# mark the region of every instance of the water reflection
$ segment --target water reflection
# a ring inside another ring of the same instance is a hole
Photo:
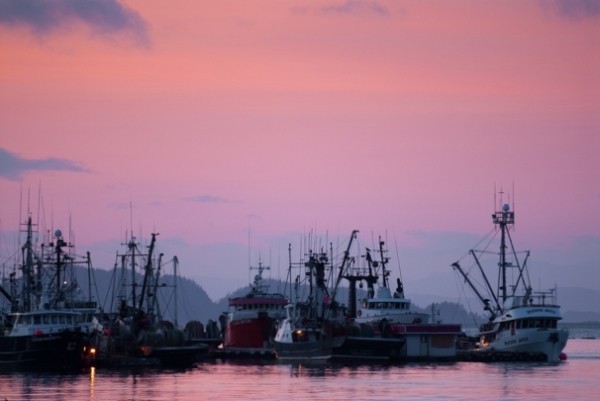
[[[114,370],[94,369],[79,374],[57,374],[16,372],[0,373],[0,400],[41,400],[48,401],[69,399],[76,400],[120,400],[125,399],[182,401],[204,399],[231,400],[278,400],[285,397],[286,401],[347,400],[396,400],[400,399],[493,400],[517,399],[522,400],[554,399],[585,400],[597,398],[597,373],[600,368],[600,341],[571,344],[567,351],[574,355],[565,362],[554,364],[530,363],[501,363],[409,364],[394,366],[379,365],[281,364],[274,361],[218,361],[201,363],[193,369],[181,370],[135,369]]]

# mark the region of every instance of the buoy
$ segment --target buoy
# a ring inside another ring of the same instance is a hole
[[[566,353],[562,352],[561,352],[559,356],[559,360],[563,361],[567,360],[567,356]]]

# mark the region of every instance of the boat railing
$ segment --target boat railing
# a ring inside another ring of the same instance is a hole
[[[536,293],[529,296],[516,296],[508,297],[504,303],[504,310],[507,310],[519,307],[553,307],[560,308],[556,301],[556,296],[550,296],[549,297],[550,293]]]

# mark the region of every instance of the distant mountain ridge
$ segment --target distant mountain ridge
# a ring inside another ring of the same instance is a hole
[[[221,314],[227,313],[229,299],[247,294],[251,290],[249,285],[237,289],[216,302],[212,300],[198,283],[185,277],[177,277],[177,303],[174,299],[174,276],[165,274],[160,280],[158,294],[164,319],[177,322],[181,327],[191,320],[197,320],[205,324],[209,319],[217,320]],[[411,299],[416,310],[431,314],[433,303],[434,320],[449,323],[457,323],[467,327],[475,327],[486,320],[482,310],[477,310],[480,304],[475,300],[470,300],[467,305],[455,302],[449,298],[435,295],[407,293],[407,298]],[[574,287],[558,288],[559,299],[565,322],[600,322],[600,291]],[[94,269],[92,277],[92,297],[105,312],[116,308],[116,296],[120,291],[114,287],[114,272],[101,269]],[[88,271],[79,267],[76,271],[76,278],[83,297],[88,297]],[[285,283],[279,280],[267,279],[263,282],[269,286],[271,292],[284,293]],[[341,286],[336,297],[339,303],[347,304],[348,288]],[[357,299],[365,298],[367,291],[357,288]],[[142,275],[137,275],[137,282],[142,283]],[[177,304],[177,314],[173,308]]]

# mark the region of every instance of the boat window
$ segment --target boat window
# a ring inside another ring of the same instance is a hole
[[[53,316],[52,314],[51,319],[52,324],[57,324],[58,322],[58,316],[54,315]]]
[[[39,315],[35,315],[37,316],[34,316],[34,324],[38,325],[41,324],[41,317]]]
[[[49,324],[50,322],[50,317],[48,315],[44,315],[43,318],[43,324]]]
[[[66,321],[66,317],[62,315],[60,316],[59,317],[59,322],[60,324],[64,324],[66,323],[65,319]]]

